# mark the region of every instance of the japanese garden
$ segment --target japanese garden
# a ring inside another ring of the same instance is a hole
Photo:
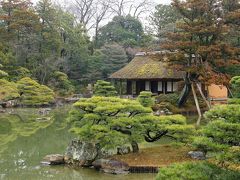
[[[240,180],[240,0],[234,0],[68,0],[0,0],[0,180],[76,179],[93,180],[113,180],[117,179],[134,180],[140,179],[151,180]]]

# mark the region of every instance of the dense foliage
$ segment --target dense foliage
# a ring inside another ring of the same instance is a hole
[[[156,97],[157,102],[159,103],[164,102],[168,102],[174,105],[178,104],[177,103],[177,101],[179,97],[179,95],[175,93],[170,93],[172,94],[161,94]]]
[[[171,62],[178,68],[186,72],[184,92],[181,95],[179,102],[179,106],[182,106],[186,101],[193,86],[190,85],[193,83],[199,83],[201,80],[203,83],[228,84],[229,82],[229,75],[225,72],[220,72],[221,67],[240,64],[239,53],[239,47],[227,40],[228,38],[233,36],[228,33],[233,29],[233,25],[239,28],[239,24],[232,19],[231,24],[227,22],[228,16],[233,13],[232,9],[236,4],[225,1],[221,1],[215,0],[211,1],[207,0],[197,1],[187,0],[185,1],[173,0],[172,6],[176,9],[180,16],[180,19],[177,23],[177,30],[168,34],[168,40],[161,47],[175,53],[169,53]],[[231,7],[226,10],[224,4],[225,2]],[[238,38],[234,36],[235,39]]]
[[[132,47],[141,45],[145,45],[143,44],[150,39],[144,34],[143,27],[140,21],[136,18],[129,15],[125,17],[123,16],[115,16],[112,20],[111,22],[101,28],[99,34],[99,40],[102,44],[115,42],[119,43],[125,47]]]
[[[232,78],[230,82],[233,92],[234,99],[235,98],[240,98],[240,76],[236,76]]]
[[[9,74],[10,80],[17,81],[24,77],[32,77],[42,84],[48,85],[56,91],[60,95],[66,95],[71,94],[73,89],[67,81],[65,75],[60,77],[66,79],[60,83],[55,82],[60,76],[56,77],[56,72],[64,73],[75,86],[84,86],[89,83],[93,83],[98,79],[107,79],[109,75],[125,65],[135,54],[128,51],[127,47],[137,47],[141,46],[150,39],[144,32],[142,23],[135,17],[129,15],[125,16],[120,15],[113,18],[107,25],[103,27],[98,24],[102,21],[106,12],[101,15],[97,13],[91,15],[91,18],[96,18],[96,36],[92,42],[89,37],[89,31],[87,27],[86,17],[88,17],[88,13],[95,8],[95,4],[90,4],[83,16],[84,22],[81,18],[72,8],[68,9],[68,7],[75,6],[73,2],[66,6],[55,5],[52,0],[40,0],[34,6],[31,1],[17,0],[8,1],[0,0],[0,63],[5,67],[0,69],[0,78]],[[26,70],[28,75],[17,75],[20,70]],[[105,11],[109,11],[109,5],[103,4]],[[59,90],[59,87],[63,88],[63,85],[66,90]]]
[[[14,99],[21,97],[20,96],[17,86],[17,84],[13,82],[10,82],[4,79],[0,79],[0,101],[6,101]]]
[[[22,105],[25,105],[29,106],[34,105],[47,105],[53,102],[54,100],[54,93],[51,89],[44,85],[41,85],[37,82],[30,78],[23,78],[17,82],[17,84],[19,91],[20,96],[21,94],[20,101]]]
[[[240,164],[240,160],[239,156],[240,152],[240,133],[239,135],[240,129],[240,105],[220,105],[222,106],[217,106],[205,113],[205,117],[209,120],[209,123],[200,130],[199,136],[194,139],[193,145],[199,149],[205,152],[215,152],[215,154],[222,163],[231,159],[229,155],[230,153],[232,157],[236,156],[239,158],[232,158],[233,162]]]
[[[154,33],[161,43],[166,37],[167,35],[167,33],[175,31],[176,27],[175,26],[176,21],[181,17],[177,11],[173,6],[169,5],[166,5],[160,4],[155,7],[155,11],[152,13],[150,17],[152,26],[153,26],[153,30],[151,30],[156,32]]]
[[[57,93],[62,96],[71,94],[74,90],[74,88],[68,77],[65,73],[59,71],[55,71],[53,74],[52,81],[51,79],[50,86],[52,86]]]
[[[152,107],[154,104],[154,98],[152,98],[152,93],[149,91],[142,91],[138,97],[137,99],[141,104],[142,105],[145,107]]]
[[[188,163],[178,164],[172,165],[169,167],[160,168],[158,175],[156,179],[159,180],[210,180],[224,180],[228,179],[230,180],[239,179],[240,177],[240,173],[235,171],[228,170],[222,169],[215,165],[209,163],[203,162],[197,162],[193,163]]]
[[[128,61],[127,56],[125,51],[120,45],[116,44],[107,44],[102,47],[101,48],[100,50],[103,56],[102,57],[102,65],[101,69],[103,78],[105,79],[107,78],[113,73],[120,69],[127,64]]]
[[[74,105],[74,110],[70,114],[69,119],[72,123],[72,131],[76,133],[81,140],[95,142],[93,143],[98,143],[105,148],[114,148],[128,144],[132,144],[134,153],[138,151],[138,147],[137,143],[142,141],[153,142],[158,140],[163,137],[167,136],[180,141],[187,142],[188,140],[188,136],[193,133],[194,127],[186,124],[186,118],[180,115],[166,116],[153,116],[151,108],[142,106],[138,101],[113,97],[98,97],[96,96],[89,99],[81,99],[76,103]]]
[[[101,80],[98,80],[94,86],[94,95],[97,96],[102,96],[106,97],[117,96],[117,92],[114,86],[109,82]]]

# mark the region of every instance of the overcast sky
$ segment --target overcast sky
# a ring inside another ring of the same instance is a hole
[[[160,4],[170,4],[171,2],[171,0],[153,0],[155,3]],[[39,0],[32,0],[33,3],[34,1],[34,3],[38,1]],[[133,0],[137,2],[140,1],[142,0],[140,0]],[[61,0],[54,0],[57,1],[63,1]],[[66,2],[68,1],[66,0],[65,0]]]
[[[170,4],[171,2],[171,0],[153,0],[158,4]],[[135,0],[137,1],[139,0]]]
[[[144,13],[144,14],[140,16],[140,19],[143,24],[144,27],[149,27],[149,18],[148,20],[150,13],[154,11],[154,7],[159,4],[170,4],[172,0],[148,0],[154,3],[152,4],[150,8],[149,6],[149,11]],[[53,0],[51,1],[58,3],[56,4],[61,4],[61,2],[65,2],[65,4],[69,4],[69,2],[74,1],[76,0]],[[137,3],[143,1],[141,0],[132,0],[133,2],[137,4]],[[30,0],[35,4],[40,0]],[[102,23],[106,24],[110,19],[108,19],[104,22]],[[89,31],[90,35],[90,37],[92,33],[90,32]]]

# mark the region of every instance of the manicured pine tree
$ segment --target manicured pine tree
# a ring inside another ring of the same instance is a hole
[[[142,91],[138,97],[137,100],[145,107],[152,107],[154,104],[154,98],[152,98],[152,92],[148,91]]]
[[[27,106],[37,106],[48,105],[54,102],[54,93],[51,89],[44,85],[41,85],[36,81],[28,77],[26,77],[21,79],[17,82],[17,85],[20,96],[20,104]]]
[[[154,116],[150,107],[145,107],[135,100],[123,99],[115,97],[105,97],[96,96],[86,99],[81,99],[74,104],[74,109],[70,112],[69,119],[72,126],[72,130],[82,141],[86,141],[98,144],[103,148],[108,149],[114,149],[121,146],[131,144],[133,152],[138,152],[139,150],[138,143],[143,141],[154,142],[164,137],[169,137],[182,142],[188,142],[189,138],[189,135],[193,133],[194,129],[193,125],[187,125],[185,117],[181,115],[163,116]]]
[[[205,117],[210,122],[200,130],[198,136],[194,139],[193,144],[194,146],[205,153],[210,152],[215,152],[216,157],[223,165],[228,161],[240,164],[240,133],[239,135],[240,129],[240,104],[234,104],[232,105],[225,105],[217,106],[205,113]]]
[[[117,92],[114,86],[109,82],[101,80],[98,80],[94,86],[94,95],[97,96],[102,96],[106,97],[117,96]]]

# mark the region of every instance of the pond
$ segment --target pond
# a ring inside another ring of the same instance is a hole
[[[151,180],[155,179],[156,174],[138,174],[118,175],[114,175],[101,173],[93,169],[81,168],[74,169],[66,166],[44,166],[40,164],[41,161],[45,155],[55,153],[63,154],[65,151],[68,144],[74,135],[68,132],[66,121],[66,116],[69,108],[67,105],[66,107],[58,108],[51,111],[50,114],[44,116],[39,114],[37,109],[18,109],[8,110],[8,112],[0,115],[0,180],[42,180],[47,179],[68,180],[72,179],[85,180],[101,180],[99,179],[108,180],[137,180],[142,179],[147,180]],[[45,117],[52,117],[50,119]]]

